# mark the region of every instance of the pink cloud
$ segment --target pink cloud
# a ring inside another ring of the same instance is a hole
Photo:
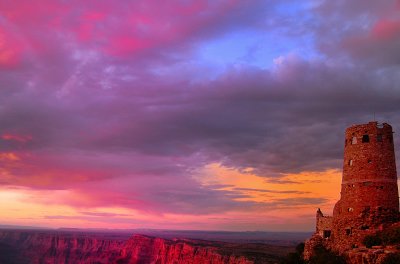
[[[235,6],[240,4],[236,1],[218,1],[211,4],[206,1],[200,0],[186,3],[180,2],[126,2],[120,5],[113,5],[96,2],[90,2],[80,3],[80,9],[73,9],[74,1],[64,3],[53,1],[46,1],[39,7],[18,1],[7,4],[3,2],[0,6],[9,22],[13,23],[18,27],[25,29],[31,28],[30,24],[34,24],[43,30],[66,31],[77,35],[77,41],[84,41],[93,48],[99,48],[103,50],[109,50],[115,54],[125,54],[137,51],[137,48],[151,47],[162,45],[168,42],[179,41],[193,34],[203,26],[219,18]],[[29,33],[31,42],[38,37],[34,31]],[[127,45],[133,45],[133,49],[127,49]]]
[[[17,154],[10,152],[0,152],[0,161],[19,161],[20,159],[20,158]]]
[[[14,68],[20,63],[22,59],[22,55],[24,48],[21,42],[17,40],[16,36],[6,29],[5,25],[0,24],[0,67],[5,68]]]
[[[6,133],[0,136],[4,140],[15,141],[23,143],[25,143],[32,140],[32,136],[28,135],[22,135]]]
[[[400,45],[400,35],[398,11],[399,11],[399,1],[391,0],[378,1],[369,0],[365,1],[359,0],[349,2],[341,1],[323,1],[316,9],[320,24],[315,32],[317,41],[320,51],[327,55],[332,59],[334,58],[339,63],[351,63],[358,62],[354,65],[372,68],[389,68],[397,65],[400,58],[397,47]]]
[[[399,37],[400,33],[400,20],[388,20],[384,19],[379,21],[372,27],[371,32],[371,37],[380,41],[390,41],[395,39]]]
[[[353,58],[367,63],[366,66],[379,67],[397,64],[400,58],[400,54],[398,52],[398,47],[400,44],[400,20],[395,20],[381,19],[375,23],[365,32],[356,33],[342,40],[341,47],[350,54]],[[384,50],[387,52],[382,52]]]

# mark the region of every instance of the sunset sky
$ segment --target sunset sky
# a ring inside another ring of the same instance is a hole
[[[226,230],[313,231],[317,207],[330,215],[335,202],[339,197],[345,128],[353,124],[376,120],[390,123],[396,132],[400,131],[400,1],[388,0],[317,1],[221,0],[153,0],[121,1],[44,0],[38,1],[0,0],[0,225],[22,225],[47,227],[140,228]],[[395,134],[396,155],[400,157],[400,138]]]

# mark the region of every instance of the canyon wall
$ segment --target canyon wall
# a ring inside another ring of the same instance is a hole
[[[246,264],[257,263],[244,256],[240,256],[233,251],[227,251],[222,249],[220,244],[214,246],[212,242],[189,240],[169,240],[144,236],[140,235],[135,235],[128,239],[120,238],[102,238],[98,236],[76,233],[62,233],[43,231],[20,231],[0,230],[0,263],[29,264],[80,264],[94,263],[99,264],[104,263],[125,264],[198,264]]]

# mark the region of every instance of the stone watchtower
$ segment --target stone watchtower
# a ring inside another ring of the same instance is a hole
[[[376,122],[371,122],[367,124],[354,125],[346,129],[344,154],[343,173],[341,189],[341,197],[334,207],[333,215],[332,230],[333,240],[342,244],[337,246],[338,250],[357,246],[362,240],[366,234],[383,228],[384,226],[398,221],[399,211],[399,200],[392,127],[388,124],[384,123],[380,125]]]
[[[317,231],[308,242],[311,247],[310,240],[319,240],[324,246],[340,253],[361,245],[363,238],[367,235],[382,229],[389,225],[399,221],[399,200],[392,127],[385,123],[369,122],[368,124],[354,125],[346,129],[345,138],[343,173],[341,189],[341,197],[334,208],[332,217],[324,216],[321,211],[317,212]]]

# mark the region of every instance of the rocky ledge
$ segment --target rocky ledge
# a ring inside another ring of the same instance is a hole
[[[379,246],[375,246],[371,248],[361,247],[357,248],[347,251],[344,255],[348,263],[355,264],[373,264],[394,263],[398,262],[392,262],[387,258],[393,258],[399,254],[399,250],[394,246],[385,246],[387,247]]]

